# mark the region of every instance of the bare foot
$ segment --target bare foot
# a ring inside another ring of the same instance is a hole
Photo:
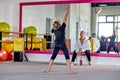
[[[89,62],[88,65],[91,66],[91,62]]]
[[[74,64],[74,62],[69,63],[72,64]]]
[[[45,71],[43,72],[45,73],[49,73],[51,71],[47,70]]]
[[[70,66],[73,67],[75,66],[74,63],[71,63]]]

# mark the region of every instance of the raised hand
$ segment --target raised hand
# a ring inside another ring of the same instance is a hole
[[[70,10],[70,6],[69,4],[66,8],[66,10]]]
[[[63,21],[65,24],[67,22],[67,18],[69,13],[70,7],[70,5],[69,5],[66,7],[66,11]]]

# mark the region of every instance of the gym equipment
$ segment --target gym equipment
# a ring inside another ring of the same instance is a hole
[[[41,39],[36,37],[33,37],[32,40],[32,50],[35,49],[40,49],[40,47]],[[27,47],[29,51],[31,47],[31,39],[29,38],[27,43]]]
[[[42,46],[40,50],[46,50],[47,49],[46,44],[46,39],[42,39]]]
[[[37,34],[37,29],[33,26],[29,26],[25,28],[24,28],[23,32],[26,33],[28,33],[28,37],[32,37],[31,36],[32,33],[35,37]]]
[[[24,38],[14,38],[14,61],[21,62],[23,61],[24,48]]]
[[[13,52],[7,53],[8,57],[7,56],[7,60],[13,60]]]
[[[46,40],[47,41],[52,41],[52,36],[50,35],[44,35],[44,37]],[[51,43],[46,43],[47,49],[51,49]]]
[[[0,61],[4,61],[7,60],[7,51],[6,50],[2,48],[0,51]]]
[[[22,52],[18,51],[14,51],[14,61],[21,62],[23,62],[23,52],[21,51]]]
[[[10,25],[8,23],[4,22],[0,22],[0,30],[2,31],[6,31],[7,33],[2,32],[2,37],[5,37],[9,35],[10,29]]]
[[[4,40],[6,41],[2,42],[2,49],[3,47],[6,51],[7,50],[8,53],[12,52],[14,49],[14,45],[12,40]]]

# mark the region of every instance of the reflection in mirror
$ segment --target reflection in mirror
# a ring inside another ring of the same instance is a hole
[[[53,26],[53,22],[56,20],[60,20],[62,24],[63,20],[63,18],[66,10],[66,6],[69,4],[58,4],[56,5],[45,5],[23,6],[23,8],[22,25],[23,29],[27,27],[27,26],[31,26],[31,25],[36,27],[38,31],[39,35],[40,34],[50,33],[50,29],[51,30]],[[79,32],[82,30],[84,30],[87,34],[87,38],[90,34],[91,18],[91,4],[89,3],[85,3],[87,4],[70,4],[70,12],[67,23],[66,32],[66,37],[67,39],[71,39],[71,51],[75,50],[74,49],[75,44],[73,43],[76,43],[76,40],[79,36]],[[76,35],[77,33],[78,35]]]
[[[66,31],[66,38],[71,40],[71,52],[72,50],[73,52],[76,41],[79,37],[79,32],[83,30],[84,31],[86,32],[86,37],[88,38],[92,33],[96,33],[96,34],[99,39],[103,36],[107,39],[107,37],[111,36],[115,30],[117,35],[116,40],[117,43],[120,41],[120,12],[119,7],[120,9],[119,3],[92,3],[94,4],[87,3],[81,4],[70,4],[70,13],[68,19]],[[55,5],[51,4],[53,5],[36,5],[32,6],[32,5],[27,6],[23,6],[22,19],[22,25],[23,29],[28,26],[32,25],[36,27],[38,31],[39,34],[42,34],[49,33],[53,26],[53,22],[56,20],[60,20],[61,22],[63,21],[63,17],[65,13],[65,9],[68,4],[59,4]],[[101,53],[107,53],[108,44],[107,42],[107,46],[106,44],[106,40],[103,46],[102,44],[103,50],[101,49],[103,52]],[[120,44],[117,44],[118,50],[120,50],[119,45]],[[114,53],[112,48],[110,54],[113,53]],[[108,41],[109,43],[110,39],[108,39]]]
[[[119,46],[120,38],[120,33],[119,35],[120,31],[119,29],[120,25],[119,26],[120,22],[119,20],[120,14],[120,9],[119,11],[120,7],[120,3],[118,2],[114,2],[116,3],[93,3],[92,6],[92,27],[91,25],[92,30],[90,31],[94,32],[92,31],[96,31],[96,32],[98,36],[99,37],[103,36],[107,39],[105,39],[106,41],[102,43],[106,45],[100,45],[104,47],[101,47],[103,51],[108,51],[109,53],[108,47],[110,47],[110,44],[112,40],[110,39],[112,38],[108,38],[113,35],[114,31],[115,31],[116,36],[115,40],[113,38],[113,42],[114,40],[115,42],[115,47],[116,45],[115,52],[113,51],[114,49],[111,49],[111,53],[115,53],[116,54],[118,49],[119,50],[120,50]],[[112,44],[113,48],[114,48],[114,44]]]

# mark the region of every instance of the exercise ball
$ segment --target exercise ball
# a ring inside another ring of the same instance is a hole
[[[37,29],[33,26],[29,26],[25,28],[24,28],[23,32],[26,33],[28,33],[29,34],[28,37],[31,37],[30,33],[31,35],[32,33],[35,37],[37,34]]]
[[[13,52],[10,52],[6,54],[8,55],[7,60],[12,60],[13,58]]]
[[[42,46],[40,50],[46,50],[47,49],[46,40],[47,39],[42,39]]]
[[[3,48],[9,53],[13,51],[14,49],[14,45],[12,40],[4,40],[6,41],[2,42],[2,48]]]
[[[35,37],[33,37],[32,42],[33,40],[32,45],[32,49],[39,49],[40,51],[40,46],[41,42],[40,44],[41,40],[42,39]],[[28,42],[27,45],[28,51],[31,47],[31,38],[28,38]],[[25,44],[25,46],[26,46],[26,45]]]
[[[46,39],[42,39],[35,37],[33,37],[33,38],[32,42],[33,40],[32,44],[32,50],[46,50]],[[27,47],[28,51],[29,50],[31,49],[31,38],[28,38]],[[26,49],[26,44],[25,47]]]
[[[7,51],[6,50],[2,48],[0,51],[0,61],[4,61],[7,60]]]
[[[5,31],[10,32],[10,25],[8,23],[4,22],[0,22],[0,29],[1,31]],[[5,37],[9,35],[9,33],[2,33],[2,36]]]
[[[31,48],[31,44],[29,40],[27,46],[28,50],[30,50]],[[32,49],[34,48],[34,44],[32,44]]]
[[[39,49],[40,49],[40,44],[41,40],[39,38],[35,37],[33,39],[34,48]]]

